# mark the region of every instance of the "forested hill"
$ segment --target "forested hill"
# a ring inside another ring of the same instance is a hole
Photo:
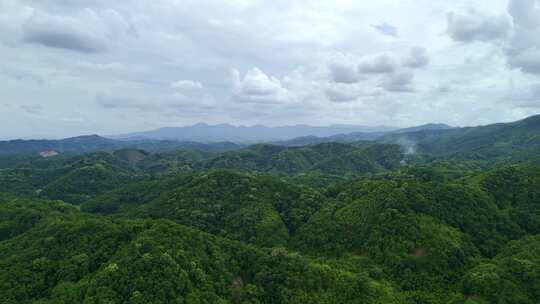
[[[539,116],[518,122],[471,128],[406,132],[386,137],[379,142],[323,143],[292,147],[262,144],[222,151],[189,148],[158,152],[129,147],[116,148],[100,138],[78,138],[85,146],[104,150],[87,153],[67,153],[47,158],[25,153],[0,156],[0,303],[12,304],[103,303],[236,303],[427,304],[536,304],[540,298],[540,181]],[[87,140],[102,142],[104,146],[90,145]]]
[[[478,127],[458,128],[438,130],[425,130],[387,135],[378,140],[379,142],[394,143],[398,143],[403,142],[415,145],[419,151],[427,153],[439,155],[457,153],[491,153],[504,154],[511,157],[514,152],[524,152],[540,148],[540,115],[536,115],[516,122],[508,123],[502,123]]]
[[[318,172],[338,175],[360,173],[371,173],[399,167],[400,163],[403,158],[403,149],[397,145],[389,145],[360,142],[355,144],[326,143],[301,147],[287,147],[272,145],[256,145],[240,150],[224,153],[204,163],[204,168],[223,168],[247,171],[255,171],[271,173],[294,174],[312,172]]]
[[[362,141],[373,141],[378,140],[386,136],[425,131],[435,131],[448,130],[454,128],[445,124],[426,124],[419,126],[399,129],[382,131],[362,132],[357,132],[338,134],[326,137],[308,136],[294,138],[289,140],[273,142],[273,144],[285,146],[300,146],[327,143],[352,143]]]
[[[62,201],[49,201],[26,195],[2,195],[0,201],[0,267],[0,300],[4,303],[168,303],[171,298],[188,303],[195,301],[214,303],[482,303],[534,303],[540,295],[534,285],[540,278],[538,240],[540,229],[540,168],[506,167],[476,174],[464,172],[461,179],[451,178],[436,170],[408,168],[375,177],[364,177],[318,189],[293,184],[276,178],[226,171],[195,172],[160,178],[142,177],[113,186],[106,184],[92,190],[100,194],[83,201],[80,210]],[[67,191],[83,191],[84,185]]]
[[[0,157],[0,163],[3,167],[0,172],[0,191],[27,194],[38,193],[41,198],[60,199],[77,204],[102,192],[131,181],[154,177],[175,175],[179,172],[202,172],[213,169],[229,169],[243,172],[274,175],[308,185],[323,185],[350,177],[383,172],[398,168],[404,157],[401,147],[396,145],[384,145],[369,143],[359,143],[354,145],[333,143],[311,146],[290,148],[270,145],[257,145],[236,151],[221,153],[194,151],[181,151],[168,153],[154,154],[139,150],[129,149],[118,150],[113,153],[107,152],[97,152],[72,156],[58,156],[46,159],[39,157],[18,157],[8,156]]]
[[[88,136],[83,136],[58,140],[18,140],[4,141],[0,142],[0,154],[6,155],[11,154],[36,154],[43,151],[50,150],[54,150],[58,152],[83,152],[81,153],[92,151],[121,149],[119,144],[112,140],[95,135],[90,135]]]
[[[451,128],[443,124],[431,124],[403,129],[376,127],[333,126],[328,128],[303,126],[275,128],[258,127],[248,128],[236,128],[228,125],[184,128],[168,128],[166,133],[171,135],[162,137],[158,136],[130,136],[126,138],[121,136],[116,139],[107,138],[96,135],[91,135],[55,140],[20,140],[0,141],[0,155],[34,155],[44,152],[53,152],[53,154],[45,154],[45,156],[68,153],[75,154],[103,151],[112,151],[120,149],[140,149],[152,152],[168,152],[178,150],[197,150],[209,152],[221,152],[237,150],[254,142],[259,143],[268,143],[283,146],[302,146],[311,144],[330,143],[336,142],[349,143],[368,140],[375,140],[387,134],[395,134],[420,130],[438,130]],[[270,133],[265,138],[264,134],[273,132],[277,132],[275,136],[279,138],[284,136],[290,139],[283,141],[271,141],[275,138]],[[329,134],[337,134],[329,137],[318,137],[314,135],[327,135]],[[230,133],[240,132],[238,139]],[[207,140],[205,136],[212,136],[212,140]],[[302,137],[295,137],[302,134],[310,135]],[[363,130],[363,132],[351,132],[355,130]],[[199,136],[200,131],[206,135]]]
[[[154,152],[161,152],[172,151],[181,149],[186,150],[198,150],[216,152],[221,152],[233,150],[241,148],[241,145],[228,142],[220,142],[208,144],[193,142],[187,142],[160,140],[115,140],[95,135],[83,136],[58,140],[22,140],[0,141],[0,155],[36,155],[45,151],[53,151],[57,153],[66,153],[77,154],[100,151],[112,151],[125,148],[138,149]]]

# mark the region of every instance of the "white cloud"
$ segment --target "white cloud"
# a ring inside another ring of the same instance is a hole
[[[0,0],[0,78],[3,99],[14,106],[0,112],[5,128],[0,129],[0,137],[30,134],[36,127],[20,104],[41,106],[49,120],[44,131],[60,136],[88,133],[108,134],[162,126],[206,122],[281,124],[310,123],[324,124],[341,123],[414,125],[433,121],[462,125],[514,119],[535,112],[505,97],[516,90],[524,90],[538,82],[540,38],[538,3],[530,0],[382,1],[350,1],[312,0],[298,1],[200,0],[116,1]],[[79,116],[84,112],[85,124],[62,125],[62,117]],[[233,85],[227,82],[232,68],[239,69],[234,74]]]
[[[508,8],[508,12],[512,16],[514,24],[514,31],[513,36],[510,41],[510,45],[507,53],[510,66],[517,68],[527,73],[536,74],[540,75],[540,9],[537,2],[533,0],[510,0]]]
[[[258,68],[256,67],[247,71],[243,78],[240,77],[240,72],[237,70],[233,70],[233,76],[234,74],[236,88],[240,93],[248,95],[258,95],[262,96],[267,95],[272,95],[278,93],[282,88],[280,80],[272,76],[268,76]]]
[[[380,86],[386,90],[392,92],[414,92],[414,88],[412,83],[414,78],[414,74],[409,71],[400,71],[396,73],[389,75],[382,80]]]
[[[274,77],[267,75],[257,67],[247,70],[247,73],[242,77],[238,70],[233,70],[232,73],[233,81],[234,85],[233,90],[235,100],[248,103],[282,103],[293,102],[295,98],[287,89],[283,87],[280,80]]]
[[[387,54],[382,54],[372,57],[368,57],[363,59],[359,64],[358,69],[360,73],[369,74],[384,74],[393,73],[397,68],[397,64],[394,58]]]
[[[403,64],[405,67],[414,68],[422,68],[428,65],[430,61],[430,58],[426,49],[422,47],[415,47],[413,48],[412,48],[408,56],[404,61]]]
[[[355,83],[360,80],[360,76],[358,70],[358,65],[352,57],[341,54],[339,54],[331,59],[330,63],[328,64],[328,68],[331,80],[338,83]]]
[[[540,74],[540,46],[538,47],[533,47],[518,51],[510,55],[508,59],[509,64],[513,67],[518,68],[527,73]]]
[[[513,16],[516,27],[521,28],[528,29],[532,29],[540,27],[540,7],[538,4],[537,0],[509,0],[508,9],[509,15]]]
[[[510,34],[511,28],[511,24],[509,19],[505,14],[497,15],[488,15],[478,11],[470,10],[464,13],[455,13],[453,12],[448,14],[448,33],[454,40],[463,42],[484,41],[490,41],[504,39]]]
[[[203,89],[203,85],[199,82],[188,80],[179,80],[172,83],[171,82],[171,87],[175,89],[184,90],[194,90]]]

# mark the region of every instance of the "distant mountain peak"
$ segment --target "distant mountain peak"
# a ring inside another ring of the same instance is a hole
[[[107,138],[94,134],[90,135],[85,135],[74,137],[63,139],[62,141],[81,142],[98,142],[111,141],[111,139]]]
[[[405,133],[421,131],[428,131],[426,130],[432,131],[453,129],[454,127],[441,123],[429,123],[423,125],[412,127],[400,129],[394,132],[395,133]]]

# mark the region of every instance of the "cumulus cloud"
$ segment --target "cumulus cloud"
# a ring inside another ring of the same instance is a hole
[[[180,81],[173,82],[171,85],[171,87],[176,89],[183,90],[194,90],[203,89],[203,85],[199,82],[188,80],[178,80]]]
[[[330,77],[333,82],[342,83],[355,83],[359,81],[360,77],[358,71],[358,67],[354,60],[345,56],[341,55],[334,59],[329,63],[328,68],[330,73]]]
[[[279,92],[282,88],[280,80],[274,77],[266,75],[263,71],[256,67],[247,72],[243,78],[240,77],[240,72],[237,70],[233,70],[233,76],[235,80],[235,83],[237,90],[243,94],[252,95],[258,95],[262,96],[267,95],[271,95]]]
[[[422,68],[428,65],[430,61],[430,58],[428,53],[426,49],[422,47],[415,47],[413,48],[412,48],[407,58],[406,57],[403,63],[404,67],[414,68],[412,69]]]
[[[381,23],[379,24],[371,26],[380,33],[384,35],[389,36],[396,38],[398,38],[399,37],[398,30],[396,27],[391,25],[387,23]]]
[[[513,118],[518,104],[534,104],[534,90],[519,98],[530,102],[494,102],[506,94],[510,82],[529,84],[539,72],[537,55],[540,48],[539,16],[533,0],[435,1],[401,1],[397,6],[389,1],[228,1],[162,0],[158,4],[136,0],[114,1],[96,0],[78,1],[56,0],[0,0],[0,79],[3,97],[13,105],[0,112],[5,128],[0,129],[0,136],[34,132],[20,129],[21,121],[30,126],[30,116],[18,103],[46,100],[47,113],[57,124],[50,126],[51,133],[59,136],[120,130],[126,131],[184,123],[209,122],[280,124],[308,123],[416,124],[425,122],[426,117],[452,124],[483,123]],[[87,126],[61,125],[62,117],[70,117],[80,107],[84,107]],[[239,67],[232,85],[225,81],[234,67]],[[458,43],[451,44],[439,34],[446,30]],[[473,13],[460,11],[463,5],[474,8]],[[450,88],[435,89],[438,84],[451,84]],[[448,11],[455,11],[453,18],[448,16]],[[381,23],[383,15],[390,23]],[[462,64],[468,56],[474,59]],[[118,119],[124,114],[131,119]],[[485,43],[466,43],[479,40]]]
[[[247,73],[242,77],[237,69],[232,71],[233,83],[233,89],[234,99],[241,102],[256,103],[284,103],[292,101],[293,97],[291,93],[287,89],[283,87],[281,81],[274,77],[266,75],[263,71],[256,67],[247,71]]]
[[[510,15],[514,18],[514,24],[519,28],[527,28],[525,29],[538,28],[540,25],[540,7],[536,4],[538,0],[510,0],[508,6],[508,11]]]
[[[382,54],[374,57],[368,58],[364,58],[360,63],[358,69],[360,73],[369,74],[384,74],[393,73],[397,69],[397,65],[394,59],[390,55],[386,54]]]
[[[507,51],[508,62],[511,67],[519,69],[525,73],[540,74],[540,8],[535,4],[535,0],[510,0],[508,8],[508,13],[512,16],[514,24],[514,33]]]
[[[540,74],[540,47],[532,47],[524,50],[519,51],[515,51],[514,54],[511,54],[508,59],[510,66],[518,68],[522,70],[523,72],[535,74]]]
[[[216,100],[206,89],[203,84],[197,81],[187,80],[179,80],[171,84],[171,88],[175,91],[168,95],[166,99],[165,106],[172,108],[208,108],[213,106],[216,104]]]
[[[534,74],[540,74],[540,10],[537,0],[509,0],[507,8],[507,13],[511,18],[505,14],[497,15],[488,15],[473,11],[463,14],[450,13],[448,17],[448,35],[456,41],[465,42],[481,41],[488,42],[492,42],[496,45],[503,46],[502,50],[506,56],[508,65],[513,68],[518,69],[525,73]]]
[[[380,85],[384,90],[392,92],[414,92],[414,88],[412,84],[414,78],[414,74],[409,71],[399,71],[395,73],[390,75],[389,75],[383,79]]]
[[[447,17],[448,26],[447,31],[449,35],[453,40],[468,43],[476,41],[492,41],[507,38],[511,31],[511,24],[509,18],[505,15],[488,15],[475,11],[471,10],[462,14],[450,12]]]

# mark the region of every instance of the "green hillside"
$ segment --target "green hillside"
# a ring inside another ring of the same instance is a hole
[[[400,138],[386,137],[384,142],[326,143],[296,147],[258,145],[222,153],[184,150],[155,153],[134,149],[62,155],[50,158],[22,155],[0,156],[0,303],[85,303],[291,303],[522,304],[535,304],[540,296],[540,168],[536,164],[540,157],[537,138],[538,116],[514,123],[463,129],[426,130],[399,134]]]
[[[225,171],[212,171],[207,174],[202,175],[146,204],[131,212],[132,216],[170,219],[182,224],[196,227],[204,231],[263,246],[269,246],[286,245],[291,235],[315,213],[325,202],[325,197],[317,192],[306,187],[292,185],[270,178],[253,176]]]
[[[441,157],[454,157],[460,160],[475,160],[490,164],[497,163],[511,164],[517,162],[528,162],[539,164],[538,148],[540,150],[540,115],[510,123],[502,123],[478,127],[458,128],[443,130],[426,130],[385,136],[377,141],[388,143],[395,143],[405,145],[413,145],[420,152],[435,155]]]
[[[288,147],[268,145],[256,145],[238,151],[228,152],[204,162],[203,168],[216,168],[231,169],[245,171],[254,171],[285,176],[319,173],[327,175],[357,175],[380,172],[389,169],[394,169],[398,167],[403,157],[402,149],[397,145],[382,145],[364,142],[354,144],[328,143],[298,147]]]
[[[32,217],[37,214],[42,215],[29,226],[14,222],[2,225],[18,232],[2,238],[0,245],[0,302],[5,303],[158,303],[220,303],[378,303],[382,300],[388,303],[397,303],[395,293],[387,282],[373,279],[360,270],[352,272],[347,269],[334,267],[278,248],[263,250],[237,242],[221,238],[166,221],[114,221],[105,218],[86,215],[67,205],[55,202],[23,203],[7,199],[1,201],[0,217],[6,217],[6,212],[17,212],[20,217]]]

